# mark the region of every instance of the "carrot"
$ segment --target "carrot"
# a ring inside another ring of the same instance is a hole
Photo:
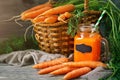
[[[44,22],[47,23],[53,23],[57,22],[58,16],[56,15],[51,15],[51,16],[45,19]]]
[[[65,20],[66,18],[64,14],[60,14],[62,15],[58,16],[58,21],[65,22],[66,24]]]
[[[64,13],[64,14],[66,18],[69,18],[73,15],[71,13],[67,12]]]
[[[86,67],[95,68],[99,66],[103,67],[107,67],[107,65],[99,61],[82,61],[78,62],[70,62],[64,63],[64,65],[72,67]]]
[[[91,71],[91,68],[87,67],[83,67],[83,68],[76,69],[71,71],[72,72],[68,72],[64,77],[64,80],[67,80],[75,78],[85,74]]]
[[[66,19],[71,17],[72,15],[72,14],[68,12],[64,12],[66,13],[60,15],[59,17],[56,15],[40,15],[33,19],[32,22],[35,23],[41,22],[50,23],[55,23],[58,19],[60,21],[64,21]]]
[[[48,17],[44,16],[37,16],[37,17],[32,20],[31,19],[32,23],[44,22],[44,20]]]
[[[52,8],[53,7],[46,7],[39,9],[25,14],[21,16],[21,20],[29,20],[34,18],[46,11]]]
[[[58,21],[61,21],[67,23],[64,21],[72,16],[72,14],[68,12],[64,12],[66,13],[60,14],[60,16],[58,16]]]
[[[45,74],[49,73],[53,71],[61,68],[65,66],[61,64],[58,65],[51,66],[43,69],[42,69],[37,73],[40,74]]]
[[[51,16],[52,15],[39,15],[32,20],[33,23],[44,22],[45,19]]]
[[[45,3],[41,4],[33,7],[29,9],[24,11],[24,12],[21,13],[21,16],[23,16],[23,15],[32,11],[34,11],[48,6],[51,7],[53,6],[48,2]]]
[[[65,74],[75,69],[76,69],[78,68],[74,68],[65,66],[66,67],[61,68],[51,72],[50,74],[55,75],[60,75]]]
[[[76,7],[72,4],[67,4],[67,5],[55,7],[49,10],[48,10],[41,14],[42,15],[48,15],[61,14],[66,12],[70,12],[74,10],[75,8]]]
[[[38,64],[35,64],[33,67],[33,68],[38,69],[46,68],[47,67],[56,65],[66,62],[68,62],[68,58],[58,58],[51,61],[43,62],[42,62]]]

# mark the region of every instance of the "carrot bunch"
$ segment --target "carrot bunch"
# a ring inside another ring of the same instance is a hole
[[[37,6],[31,8],[25,11],[20,14],[20,19],[24,21],[27,20],[33,21],[31,22],[33,23],[37,23],[41,22],[48,23],[54,23],[58,21],[63,21],[71,17],[73,15],[69,12],[72,12],[75,8],[76,7],[72,4],[62,5],[64,6],[53,7],[52,4],[51,5],[48,1],[47,3],[41,4]]]
[[[12,18],[5,20],[2,21],[9,21],[14,20],[18,25],[23,26],[23,25],[18,22],[19,20],[26,21],[30,21],[34,24],[32,25],[39,23],[46,23],[50,24],[55,23],[61,21],[66,23],[65,19],[66,20],[69,19],[72,15],[72,13],[71,13],[75,8],[76,7],[72,4],[68,4],[60,6],[54,7],[50,2],[49,0],[48,2],[35,6],[22,12],[20,15],[14,16]]]
[[[48,10],[47,10],[41,14],[38,15],[38,16],[31,20],[33,23],[37,23],[41,22],[46,23],[52,23],[59,22],[60,21],[65,22],[65,20],[69,19],[72,15],[70,12],[74,10],[75,8],[73,4],[69,4],[65,5],[52,8]]]
[[[68,58],[57,58],[57,59],[50,61],[44,62],[37,64],[36,64],[32,67],[35,69],[40,69],[38,72],[38,74],[42,75],[43,74],[50,74],[55,76],[58,75],[64,75],[63,79],[66,80],[68,80],[79,77],[82,75],[86,74],[92,70],[93,69],[100,66],[103,67],[105,67],[106,69],[107,65],[106,64],[100,61],[86,61],[74,62],[70,62]]]

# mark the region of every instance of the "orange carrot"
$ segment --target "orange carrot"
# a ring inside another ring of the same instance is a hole
[[[32,23],[44,22],[44,20],[48,17],[44,16],[37,16],[37,17],[32,20],[31,19]]]
[[[46,11],[52,8],[53,7],[45,7],[34,11],[32,11],[21,16],[21,19],[24,20],[28,20],[32,19]]]
[[[68,12],[64,12],[66,13],[60,14],[60,16],[58,16],[58,21],[66,22],[64,21],[72,16],[72,14]]]
[[[99,66],[106,67],[107,67],[107,65],[99,61],[82,61],[78,62],[70,62],[64,63],[64,65],[72,67],[86,67],[95,68]]]
[[[48,2],[45,3],[41,4],[33,7],[29,9],[24,11],[24,12],[21,13],[21,17],[22,16],[27,13],[33,11],[43,8],[48,6],[51,7],[53,6]]]
[[[51,16],[45,19],[44,22],[47,23],[53,23],[57,22],[57,20],[58,16],[56,15],[51,15]]]
[[[72,72],[68,72],[64,77],[64,80],[68,80],[71,79],[76,78],[87,73],[91,71],[91,68],[87,67],[83,67],[83,68],[76,69],[71,71]]]
[[[49,73],[53,71],[61,68],[65,66],[61,64],[58,65],[51,66],[43,69],[42,69],[37,73],[40,74],[45,74]]]
[[[64,13],[64,14],[66,18],[69,18],[73,15],[71,13],[67,12]]]
[[[55,75],[60,75],[65,74],[73,70],[77,69],[78,68],[68,67],[66,66],[64,67],[51,72],[50,74]]]
[[[65,20],[66,18],[64,14],[62,14],[58,16],[58,21],[65,22],[66,24]]]
[[[35,64],[33,67],[33,68],[38,69],[46,68],[47,67],[56,65],[66,62],[68,62],[68,58],[58,58],[51,61],[43,62],[42,62],[38,64]]]
[[[45,19],[51,16],[52,15],[39,15],[32,20],[33,23],[44,22]]]
[[[61,14],[67,12],[73,11],[75,8],[76,7],[72,4],[68,4],[66,5],[60,6],[52,8],[53,9],[48,10],[41,14],[42,15],[48,15]]]

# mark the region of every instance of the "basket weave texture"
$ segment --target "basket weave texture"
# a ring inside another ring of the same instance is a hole
[[[56,22],[58,23],[50,24],[41,23],[34,25],[35,37],[39,44],[40,49],[46,52],[53,53],[58,53],[65,54],[65,55],[69,53],[73,52],[73,38],[72,38],[67,34],[67,30],[68,26],[67,23],[61,22]]]

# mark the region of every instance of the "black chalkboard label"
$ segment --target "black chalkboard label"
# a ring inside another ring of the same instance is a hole
[[[78,44],[80,45],[76,45],[76,50],[83,53],[90,52],[92,51],[92,47],[84,44]]]

